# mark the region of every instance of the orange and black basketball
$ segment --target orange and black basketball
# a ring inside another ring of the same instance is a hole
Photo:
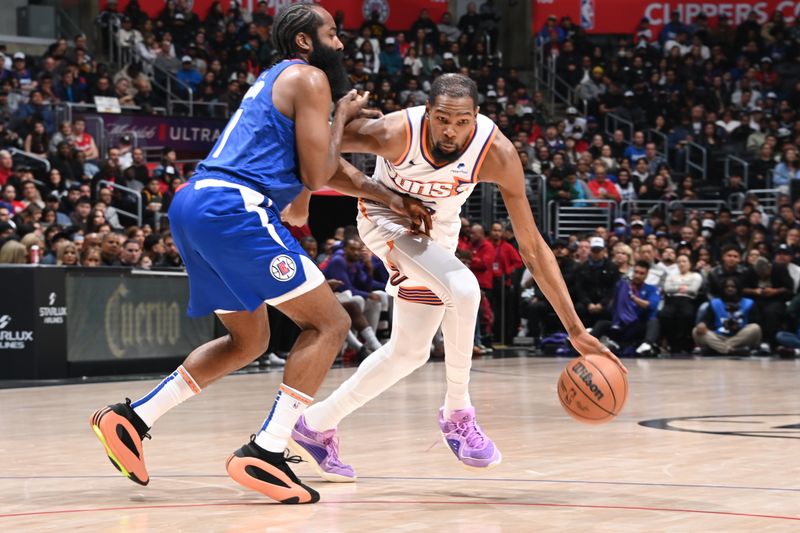
[[[581,422],[589,424],[600,424],[608,422],[619,414],[626,400],[628,389],[627,378],[620,367],[607,357],[596,355],[576,358],[569,362],[561,373],[558,383],[558,396],[561,404],[570,416]]]

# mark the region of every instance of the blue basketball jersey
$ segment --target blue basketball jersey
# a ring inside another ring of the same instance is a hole
[[[291,65],[305,63],[299,60],[285,60],[261,73],[244,97],[241,104],[228,123],[208,157],[199,163],[197,169],[198,178],[212,174],[226,176],[258,191],[270,198],[279,211],[288,204],[301,192],[303,185],[297,174],[298,163],[295,146],[295,122],[284,116],[274,107],[272,99],[272,87],[278,76]]]

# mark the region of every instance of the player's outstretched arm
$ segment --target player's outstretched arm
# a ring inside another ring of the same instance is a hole
[[[388,161],[392,162],[401,157],[405,150],[409,133],[406,126],[406,111],[400,111],[376,118],[357,118],[347,123],[344,130],[341,151],[345,153],[368,153],[380,156]]]
[[[553,307],[569,335],[570,341],[581,355],[601,354],[612,359],[626,372],[624,365],[601,343],[587,332],[576,311],[554,255],[537,228],[525,192],[524,175],[519,157],[512,143],[503,134],[498,133],[492,146],[480,171],[480,181],[494,182],[498,185],[505,205],[510,216],[514,232],[520,247],[519,251],[523,261],[532,274],[537,284]]]
[[[376,180],[368,177],[344,159],[340,159],[340,163],[337,171],[331,179],[328,185],[342,194],[372,200],[388,206],[397,213],[410,219],[412,231],[423,233],[429,235],[432,225],[430,212],[422,203],[415,199],[397,193],[386,187]]]
[[[339,100],[336,105],[332,122],[329,126],[331,94],[328,80],[324,73],[316,68],[304,66],[295,70],[285,84],[276,83],[278,97],[288,96],[292,99],[294,112],[296,143],[299,161],[299,173],[301,181],[309,190],[316,190],[325,185],[337,169],[344,126],[351,120],[357,117],[368,101],[368,93],[359,95],[353,90]]]

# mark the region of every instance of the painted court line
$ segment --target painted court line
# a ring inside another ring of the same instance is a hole
[[[468,501],[394,500],[338,500],[321,502],[316,505],[413,505],[417,506],[446,505],[458,505],[473,506],[477,505],[540,508],[556,508],[635,511],[699,514],[722,516],[775,519],[781,520],[800,521],[800,517],[777,515],[716,511],[693,509],[629,506],[566,504],[524,502]],[[277,503],[236,502],[236,503],[178,504],[173,504],[138,506],[127,506],[80,509],[69,509],[0,514],[0,519],[29,516],[42,516],[60,514],[119,511],[212,507],[228,507],[266,505],[281,505]]]
[[[706,484],[672,483],[636,482],[593,480],[547,479],[486,478],[460,477],[387,476],[359,476],[359,480],[394,481],[456,481],[518,483],[565,484],[576,484],[626,486],[661,487],[676,488],[695,488],[729,490],[744,490],[782,492],[800,492],[800,488],[792,488],[749,486]],[[0,476],[0,480],[42,480],[65,479],[107,479],[118,478],[119,475],[110,474],[106,475],[52,475],[30,476]],[[151,476],[151,479],[214,478],[228,478],[226,474],[166,474]]]

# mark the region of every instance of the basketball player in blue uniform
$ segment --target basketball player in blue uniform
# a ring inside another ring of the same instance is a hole
[[[285,367],[284,378],[273,405],[256,436],[230,456],[225,465],[230,476],[240,484],[283,503],[314,503],[320,496],[292,473],[284,453],[293,427],[316,392],[344,340],[351,322],[319,271],[281,222],[281,211],[304,189],[315,190],[327,184],[346,193],[365,195],[422,222],[427,215],[424,208],[363,177],[339,157],[344,124],[360,115],[369,96],[350,91],[336,103],[332,125],[329,121],[332,95],[346,93],[346,79],[335,22],[328,12],[316,5],[294,5],[278,13],[273,28],[273,44],[284,60],[261,74],[246,94],[207,158],[199,164],[195,175],[176,195],[169,212],[173,237],[186,266],[190,287],[189,316],[200,316],[215,312],[230,333],[195,349],[175,372],[142,398],[101,408],[89,420],[113,464],[127,477],[143,486],[150,482],[142,451],[142,439],[160,416],[220,378],[252,362],[267,350],[269,331],[266,304],[276,307],[302,329]]]

